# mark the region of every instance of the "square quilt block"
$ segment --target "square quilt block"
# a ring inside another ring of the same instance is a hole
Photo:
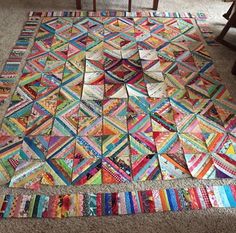
[[[33,100],[35,100],[37,96],[39,87],[40,87],[41,77],[41,73],[40,73],[34,72],[36,73],[28,73],[22,74],[21,78],[20,76],[19,86],[25,94],[26,94]]]
[[[105,84],[105,98],[128,98],[127,90],[125,84],[119,84],[115,83],[117,84]]]
[[[101,136],[102,134],[102,117],[79,117],[79,123],[77,133],[80,136]]]
[[[102,156],[102,137],[89,136],[85,137],[77,136],[76,139],[75,149],[75,153],[74,157],[75,159],[84,158],[101,158]]]
[[[77,159],[74,159],[73,162],[72,182],[72,184],[76,186],[80,185],[91,184],[101,184],[102,182],[102,160],[97,158],[81,158]]]
[[[78,115],[80,104],[80,102],[78,101],[70,101],[63,103],[66,105],[60,104],[62,105],[58,106],[56,114],[54,120],[51,135],[56,136],[75,136],[77,132],[79,116]]]
[[[158,156],[160,164],[161,170],[162,175],[164,180],[178,179],[181,178],[190,178],[191,176],[186,163],[185,158],[183,154],[175,153],[173,154],[159,154]]]
[[[79,105],[79,109],[78,114],[79,117],[97,117],[102,116],[102,111],[103,105],[101,100],[82,100]]]
[[[127,120],[126,116],[104,116],[103,119],[103,135],[111,135],[122,134],[126,134],[128,132],[127,125]]]
[[[119,155],[122,156],[122,155],[127,156],[131,153],[130,152],[128,136],[127,134],[118,134],[114,135],[111,135],[103,136],[102,144],[102,148],[103,156],[106,157],[115,157]]]
[[[15,112],[11,111],[11,107],[8,109],[7,114],[9,114],[8,116],[4,118],[2,123],[1,130],[1,131],[3,135],[14,136],[23,136],[26,134],[27,126],[32,109],[33,105],[32,103],[27,104],[24,108],[19,107],[19,109],[14,105],[13,104],[12,109],[16,107],[17,109]],[[20,103],[19,103],[20,105],[22,104]]]
[[[190,133],[192,134],[185,133],[181,133],[183,134],[179,134],[179,136],[182,148],[183,148],[184,153],[188,154],[193,153],[208,153],[207,145],[206,144],[205,140],[203,136],[203,134],[199,133]]]
[[[75,150],[75,139],[74,137],[64,136],[51,136],[49,141],[48,148],[47,152],[46,159],[72,159],[74,158]]]
[[[131,170],[130,157],[125,155],[116,155],[118,156],[108,157],[104,158],[102,161],[102,176],[103,184],[122,183],[131,182]]]
[[[131,156],[132,172],[133,180],[136,181],[156,180],[161,180],[162,178],[159,161],[158,160],[158,155],[156,154],[151,154],[149,155],[133,155]]]
[[[131,96],[130,96],[128,100],[128,111],[129,115],[134,115],[145,114],[149,114],[150,108],[150,106],[149,99],[145,97]]]
[[[216,167],[214,166],[214,162],[212,158],[211,154],[203,153],[197,153],[195,154],[185,154],[185,157],[188,168],[191,174],[194,178],[201,179],[215,179],[216,177]]]
[[[216,169],[216,177],[219,178],[235,178],[236,176],[236,162],[235,155],[230,155],[215,153],[213,153],[213,162]]]
[[[102,85],[92,85],[84,84],[83,89],[82,96],[82,100],[102,100],[104,96],[104,86]]]
[[[145,97],[147,97],[148,96],[147,87],[145,82],[140,82],[138,83],[132,84],[128,84],[126,85],[129,97],[130,96]]]
[[[12,160],[12,162],[24,159],[26,159],[27,161],[27,157],[21,157],[21,149],[23,141],[23,139],[22,137],[18,137],[6,136],[2,135],[4,136],[0,136],[0,143],[1,147],[0,152],[0,159],[3,160],[8,161]]]
[[[32,136],[28,137],[25,137],[22,144],[20,152],[20,157],[25,160],[29,160],[32,159],[36,160],[40,160],[44,161],[46,158],[50,137],[51,136]]]
[[[141,114],[139,115],[130,115],[128,118],[128,129],[130,134],[138,132],[148,133],[152,132],[152,128],[150,116],[145,114]]]
[[[51,113],[36,102],[33,106],[31,113],[28,119],[28,121],[26,129],[26,134],[29,135],[50,135],[52,129],[53,123],[53,117]]]
[[[94,85],[103,85],[105,80],[105,73],[101,71],[93,71],[95,72],[85,73],[84,78],[84,82],[85,84]]]
[[[169,154],[178,153],[182,153],[182,146],[178,134],[173,132],[154,132],[153,134],[155,142],[157,152],[161,154],[164,153],[171,153]]]
[[[177,131],[176,124],[174,118],[174,113],[170,103],[168,99],[166,98],[160,98],[162,99],[156,98],[149,98],[150,108],[152,128],[154,132],[175,132]]]
[[[69,61],[67,61],[65,65],[62,78],[61,83],[63,86],[70,86],[70,87],[74,85],[79,85],[83,83],[83,80],[85,80],[84,73],[84,72],[80,70],[73,64]]]
[[[118,98],[120,99],[113,98],[115,99],[105,99],[103,102],[103,115],[108,116],[127,116],[127,101],[126,99]]]
[[[45,172],[44,169],[44,162],[38,160],[34,160],[30,161],[22,160],[17,166],[13,176],[12,175],[11,181],[9,185],[9,187],[23,188],[34,189],[39,189],[40,187],[42,178]]]
[[[44,167],[44,171],[41,182],[43,185],[58,186],[67,186],[71,185],[72,179],[72,173],[73,159],[68,159],[61,158],[57,159],[50,159],[45,162]]]
[[[129,139],[130,145],[131,155],[138,155],[153,154],[157,152],[156,149],[155,143],[153,137],[153,133],[146,133],[138,132],[129,135]]]
[[[160,98],[167,97],[167,87],[165,83],[163,82],[160,82],[156,83],[147,83],[147,88],[148,96],[151,97]]]

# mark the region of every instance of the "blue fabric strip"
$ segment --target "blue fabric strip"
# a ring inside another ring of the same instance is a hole
[[[235,208],[236,208],[236,199],[234,197],[231,189],[230,186],[226,185],[225,187],[224,185],[224,189],[227,197],[230,204],[230,207]]]
[[[176,195],[174,189],[167,189],[167,195],[171,210],[174,211],[178,211],[178,209],[179,211],[177,202],[176,198]]]

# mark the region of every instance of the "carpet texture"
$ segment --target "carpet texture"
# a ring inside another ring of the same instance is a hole
[[[126,217],[111,218],[93,221],[92,225],[90,225],[91,219],[71,219],[66,222],[66,224],[72,224],[71,232],[78,230],[75,224],[84,225],[83,230],[88,230],[88,227],[92,232],[99,228],[99,232],[108,231],[127,232],[132,230],[131,224],[135,225],[135,221],[145,223],[144,228],[140,227],[138,231],[143,229],[143,232],[160,232],[166,227],[168,231],[169,225],[165,225],[166,222],[160,224],[159,219],[171,221],[167,223],[171,225],[174,232],[181,232],[186,227],[186,232],[191,231],[191,228],[197,225],[194,229],[197,233],[201,229],[203,232],[211,230],[217,232],[229,232],[233,229],[234,225],[229,226],[224,218],[227,213],[228,219],[235,218],[235,210],[213,210],[215,211],[197,212],[191,213],[189,217],[183,214],[178,214],[175,216],[171,214],[167,214],[162,216],[158,214],[151,216],[152,215],[142,216],[142,215],[131,218],[123,219]],[[3,56],[1,58],[2,64],[7,57],[7,52],[13,44],[16,39],[24,19],[21,14],[26,15],[27,10],[38,9],[46,9],[50,8],[57,9],[68,9],[73,7],[73,1],[70,5],[66,6],[64,1],[59,2],[46,6],[46,4],[40,8],[32,5],[28,1],[22,8],[23,2],[21,1],[14,1],[13,6],[8,6],[5,2],[1,4],[1,17],[5,18],[2,24],[3,30],[1,30],[1,47]],[[229,73],[229,72],[234,61],[235,53],[229,51],[225,48],[220,46],[218,47],[209,49],[221,76],[224,80],[229,89],[232,90],[235,86],[232,85],[234,79]],[[221,22],[217,17],[227,9],[228,5],[217,1],[208,2],[208,5],[210,10],[212,6],[209,6],[209,4],[214,4],[215,8],[214,14],[210,12],[206,9],[207,3],[205,6],[196,4],[195,8],[189,5],[185,4],[185,8],[181,9],[183,11],[204,11],[210,14],[210,19],[212,23],[217,22]],[[137,185],[119,185],[119,191],[122,190],[145,189],[149,187],[162,187],[169,186],[180,187],[193,184],[194,185],[201,183],[204,183],[204,181],[199,182],[193,181],[186,182],[182,180],[177,182],[170,182],[167,184],[161,183],[148,183]],[[51,223],[55,231],[62,223],[49,221],[38,222],[31,220],[24,220],[24,224],[18,223],[18,231],[30,231],[30,227],[28,224],[28,229],[26,223],[37,224],[38,228],[38,232],[46,232],[50,227]],[[97,190],[97,187],[82,187],[80,188],[68,188],[48,189],[42,190],[42,192],[49,193],[57,193],[69,191],[86,191]],[[165,5],[160,4],[160,10],[179,11],[178,5],[172,5],[166,1]],[[4,231],[8,232],[10,230],[10,222],[6,221],[2,221],[0,228],[8,227]],[[110,186],[108,187],[99,187],[99,191],[110,190],[108,191],[116,190],[118,186]],[[221,227],[216,230],[216,226],[209,223],[217,216],[217,223]],[[195,224],[201,222],[202,218],[206,213],[210,213],[204,222],[206,224]],[[12,190],[16,193],[29,192],[24,190]],[[185,217],[186,221],[176,224],[182,217]],[[220,27],[216,25],[212,28],[217,32]],[[212,181],[212,184],[217,184],[222,183],[222,181]],[[19,19],[17,24],[15,24],[16,17]],[[2,189],[1,192],[7,192],[7,189]],[[99,226],[100,221],[104,221],[104,223]],[[107,229],[107,227],[114,225],[111,229]],[[131,220],[127,226],[127,219]],[[12,27],[8,27],[11,22]],[[63,233],[63,228],[59,230]],[[230,85],[227,84],[230,79]],[[154,224],[155,220],[158,226]],[[123,3],[120,7],[124,7]],[[111,222],[105,226],[104,224]],[[190,217],[191,221],[187,220]],[[12,220],[17,222],[19,220]],[[193,224],[190,224],[192,220]],[[223,56],[225,60],[222,59]],[[228,181],[223,181],[227,183]]]

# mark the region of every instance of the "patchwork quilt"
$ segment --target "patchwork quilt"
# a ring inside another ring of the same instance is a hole
[[[31,50],[28,54],[17,86],[12,96],[1,125],[0,136],[0,184],[11,187],[37,189],[43,184],[52,186],[63,185],[107,184],[188,178],[205,179],[236,178],[236,104],[223,84],[205,47],[205,43],[193,18],[183,17],[174,17],[136,16],[130,17],[108,16],[48,16],[41,17],[40,24],[33,39]]]

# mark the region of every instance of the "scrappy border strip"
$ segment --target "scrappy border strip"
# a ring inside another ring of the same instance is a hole
[[[94,216],[131,215],[129,214],[150,213],[169,211],[173,211],[196,210],[213,208],[217,207],[236,208],[236,185],[226,185],[222,186],[205,186],[188,188],[176,189],[172,188],[168,189],[154,190],[107,193],[84,193],[61,195],[54,195],[50,196],[44,195],[4,195],[0,196],[0,219],[11,218],[60,218],[71,217]]]
[[[30,17],[87,17],[137,17],[161,17],[182,18],[182,17],[189,18],[193,18],[194,16],[190,13],[182,12],[184,13],[176,12],[168,12],[148,11],[138,11],[134,12],[118,11],[95,11],[97,12],[89,11],[55,11],[39,12],[31,11],[29,14]]]
[[[40,21],[40,17],[29,17],[29,18],[24,25],[22,30],[16,42],[14,47],[12,49],[0,75],[0,107],[10,96],[11,90],[15,85],[17,77],[19,73],[19,68],[21,64],[23,58],[30,44],[30,42],[34,35],[36,29]]]

